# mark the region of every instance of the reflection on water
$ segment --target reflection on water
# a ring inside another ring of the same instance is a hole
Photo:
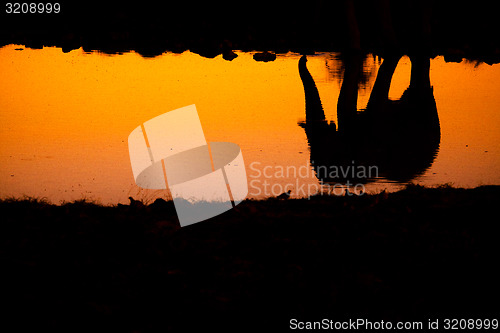
[[[108,56],[76,50],[66,54],[55,48],[15,51],[19,46],[11,45],[0,49],[0,118],[2,122],[0,133],[0,197],[34,195],[54,201],[90,198],[105,203],[126,203],[129,196],[151,200],[165,194],[161,191],[144,191],[134,185],[127,148],[128,133],[144,120],[186,105],[196,103],[207,141],[233,141],[241,146],[246,165],[250,197],[263,197],[292,189],[292,196],[309,195],[319,190],[320,181],[344,182],[348,180],[365,182],[367,191],[392,190],[409,181],[430,185],[448,183],[463,186],[500,183],[500,121],[498,87],[500,65],[474,67],[467,64],[448,64],[441,59],[416,59],[340,58],[338,54],[326,53],[305,57],[290,53],[266,63],[253,60],[252,54],[242,53],[230,63],[219,56],[210,60],[188,52],[179,55],[167,54],[147,60],[134,53]],[[333,179],[317,178],[318,166],[376,165],[378,174],[367,177],[340,175]]]
[[[411,78],[409,86],[398,101],[389,99],[389,93],[392,77],[399,61],[400,56],[386,58],[378,70],[377,76],[366,107],[362,112],[357,112],[358,87],[362,71],[362,58],[360,54],[354,54],[344,61],[345,65],[343,81],[339,95],[337,108],[338,120],[338,130],[334,121],[327,122],[316,85],[306,66],[307,57],[303,55],[299,61],[299,71],[304,87],[306,110],[306,121],[300,124],[305,130],[310,148],[310,157],[318,178],[324,182],[339,182],[343,184],[353,184],[373,181],[380,177],[399,182],[407,182],[422,174],[431,166],[439,148],[440,134],[439,121],[434,96],[429,77],[430,59],[416,55],[412,60]]]

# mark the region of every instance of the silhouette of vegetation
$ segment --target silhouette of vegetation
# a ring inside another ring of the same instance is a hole
[[[399,192],[347,197],[317,196],[310,199],[266,200],[246,200],[233,209],[212,219],[183,228],[179,227],[172,202],[160,201],[150,205],[103,206],[83,201],[54,205],[35,199],[1,200],[0,253],[2,260],[2,301],[5,306],[1,325],[12,331],[41,330],[81,332],[86,331],[186,331],[211,328],[234,331],[252,331],[265,325],[274,332],[287,331],[291,317],[306,320],[322,319],[369,318],[376,320],[424,320],[446,316],[480,318],[499,314],[499,273],[494,264],[497,260],[499,224],[495,220],[500,194],[499,186],[485,186],[472,189],[460,189],[447,186],[432,188],[411,185]]]
[[[460,61],[464,58],[492,63],[500,63],[500,41],[497,37],[500,33],[496,12],[488,1],[478,0],[472,5],[462,5],[449,0],[439,1],[396,1],[382,0],[367,2],[348,0],[331,2],[315,0],[300,5],[280,0],[245,4],[237,8],[233,2],[225,1],[199,3],[143,1],[139,4],[118,2],[79,2],[62,0],[60,14],[32,14],[14,15],[0,12],[0,45],[23,44],[27,47],[58,46],[65,52],[82,47],[86,51],[96,50],[112,54],[127,52],[133,50],[146,57],[154,57],[167,51],[177,53],[188,50],[210,58],[223,54],[226,60],[235,59],[230,50],[310,53],[316,51],[339,51],[351,46],[357,34],[361,36],[360,45],[366,52],[382,54],[389,49],[400,48],[405,52],[414,41],[421,37],[419,28],[425,25],[431,37],[424,47],[429,47],[431,56],[444,55],[447,61]],[[354,34],[350,29],[355,22],[357,28]],[[399,45],[394,45],[394,39],[399,40]]]

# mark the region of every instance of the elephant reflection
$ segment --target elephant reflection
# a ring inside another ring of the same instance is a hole
[[[337,106],[338,128],[334,122],[327,123],[316,85],[306,66],[307,58],[303,55],[299,61],[299,73],[305,90],[306,120],[301,125],[305,130],[310,149],[311,164],[316,172],[319,181],[349,184],[370,182],[379,177],[398,182],[406,182],[422,174],[431,166],[439,148],[440,138],[440,128],[436,105],[429,77],[430,59],[422,55],[410,56],[411,64],[411,73],[410,84],[399,100],[389,100],[388,95],[393,74],[400,59],[400,55],[386,57],[380,67],[366,109],[362,111],[357,111],[358,83],[363,61],[361,53],[355,52],[344,59],[345,69]],[[355,167],[359,172],[352,172]]]

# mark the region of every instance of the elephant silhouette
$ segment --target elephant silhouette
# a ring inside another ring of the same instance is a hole
[[[420,55],[410,56],[411,64],[411,76],[409,86],[398,100],[391,100],[388,96],[393,74],[400,59],[400,55],[385,58],[380,67],[365,110],[357,111],[358,83],[363,61],[362,53],[354,52],[344,58],[345,69],[337,106],[338,127],[334,121],[327,122],[316,85],[306,66],[307,59],[305,55],[300,58],[298,66],[305,93],[305,109],[306,121],[298,123],[305,130],[310,150],[310,162],[319,180],[323,183],[363,184],[382,178],[397,182],[407,182],[424,173],[432,164],[438,152],[440,141],[440,127],[436,104],[429,76],[430,58]]]

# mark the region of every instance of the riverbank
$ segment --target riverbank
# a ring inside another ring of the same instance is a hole
[[[62,1],[58,13],[14,13],[0,12],[0,46],[11,44],[25,45],[30,48],[41,48],[45,46],[56,46],[67,52],[82,47],[85,52],[97,51],[108,54],[116,54],[134,51],[146,57],[154,57],[166,52],[180,53],[188,50],[209,58],[222,54],[224,59],[231,60],[235,57],[232,50],[251,51],[270,51],[274,54],[291,52],[304,53],[341,51],[349,44],[346,18],[342,3],[329,3],[317,1],[299,5],[278,1],[271,1],[264,4],[251,3],[242,8],[236,8],[233,2],[227,1],[194,4],[179,2],[173,3],[143,2],[139,5],[119,2],[98,2],[92,1],[83,3]],[[488,1],[475,1],[473,6],[467,5],[460,6],[451,1],[440,1],[433,4],[431,22],[431,36],[425,52],[433,57],[441,55],[448,61],[459,62],[463,59],[491,64],[500,62],[500,43],[497,37],[500,32],[495,12]],[[383,53],[387,46],[380,36],[380,10],[375,2],[356,4],[356,17],[360,32],[363,52],[379,54]],[[417,23],[411,23],[412,2],[397,2],[392,5],[390,14],[402,53],[415,48],[411,43],[412,30]]]
[[[234,331],[270,327],[275,331],[286,331],[292,318],[304,321],[355,318],[391,321],[415,319],[426,321],[436,317],[463,318],[486,318],[498,314],[499,278],[497,267],[499,225],[496,218],[500,194],[500,186],[485,186],[472,189],[410,186],[398,192],[348,197],[322,196],[308,199],[245,201],[232,210],[210,220],[180,229],[172,203],[160,202],[154,205],[101,206],[83,201],[56,205],[33,199],[0,201],[2,220],[0,224],[0,256],[2,260],[2,300],[9,310],[5,315],[19,330],[50,327],[54,331],[119,331],[123,332],[184,331],[188,329],[226,328]]]

